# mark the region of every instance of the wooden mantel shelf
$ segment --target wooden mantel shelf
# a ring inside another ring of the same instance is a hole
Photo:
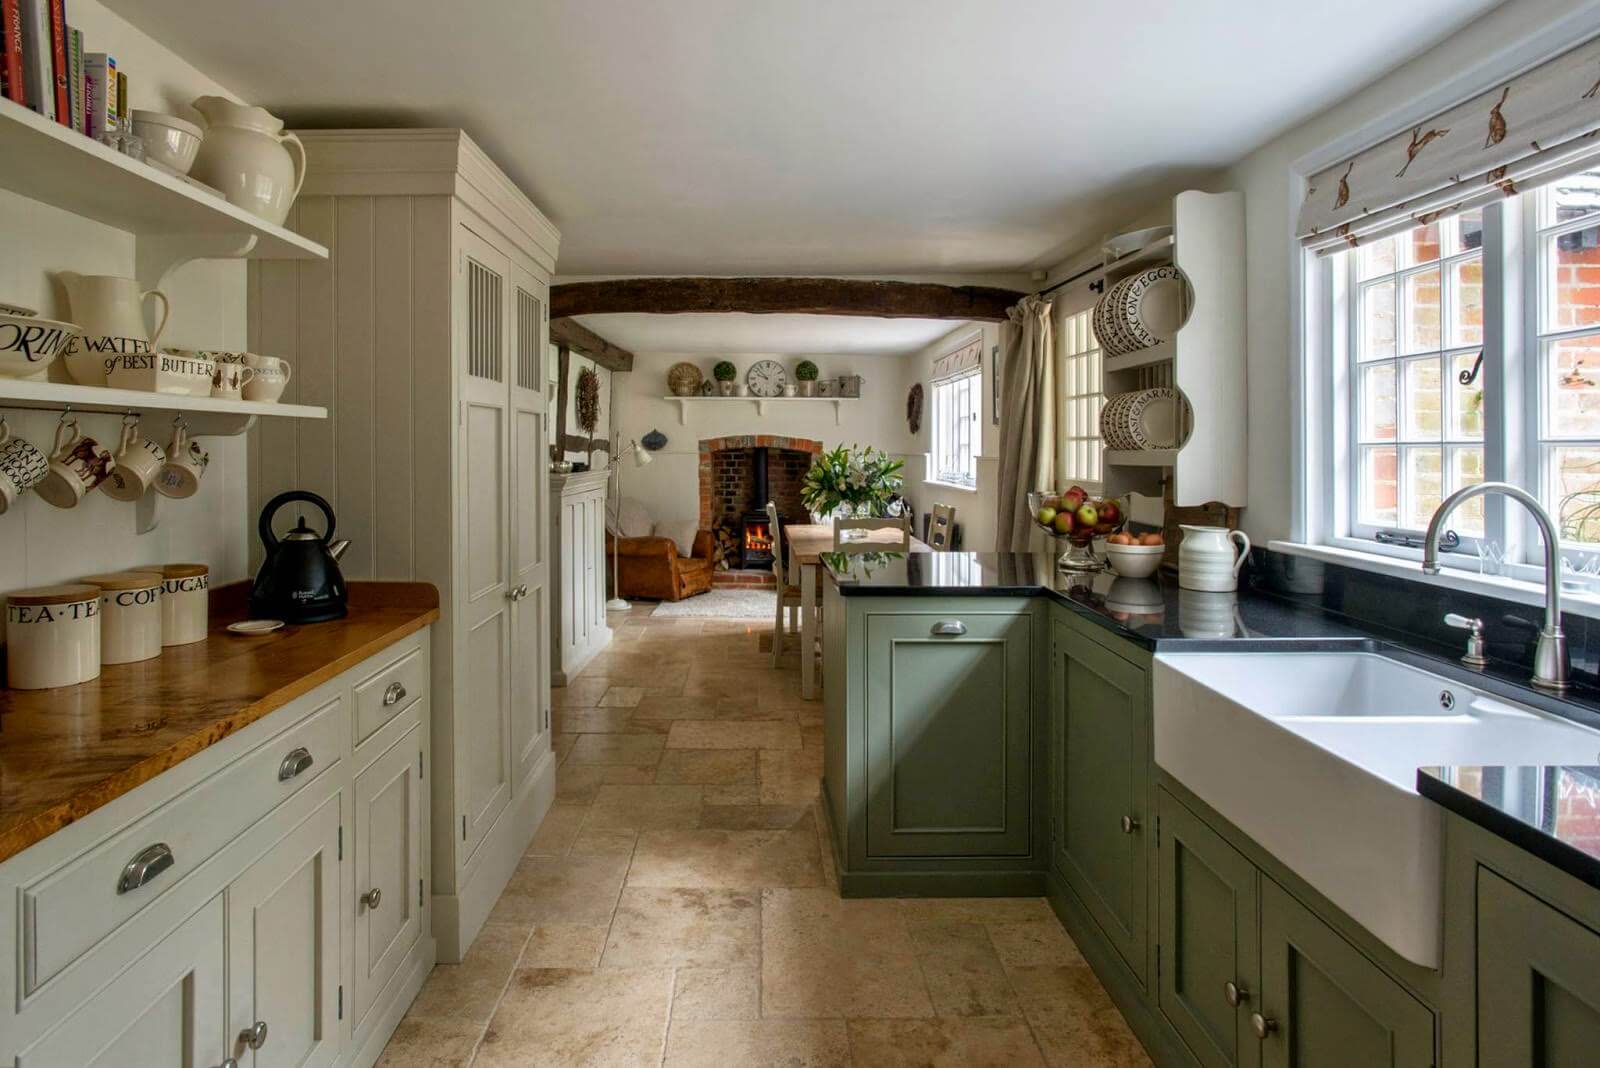
[[[438,590],[426,583],[349,582],[350,614],[340,621],[287,627],[263,637],[238,637],[225,631],[226,624],[245,618],[246,582],[212,591],[212,631],[204,642],[164,649],[160,658],[104,668],[98,679],[75,686],[35,691],[0,690],[0,862],[14,855],[238,731],[439,618]]]

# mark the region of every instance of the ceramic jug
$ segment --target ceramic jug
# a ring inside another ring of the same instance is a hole
[[[1241,531],[1218,527],[1179,525],[1184,534],[1179,550],[1179,586],[1185,589],[1212,592],[1228,592],[1237,589],[1237,575],[1251,547],[1248,537]],[[1239,551],[1235,553],[1234,542],[1239,542]]]
[[[160,290],[143,290],[136,279],[110,275],[84,275],[66,271],[57,274],[67,293],[72,318],[81,332],[68,346],[63,359],[70,377],[79,384],[106,386],[108,366],[119,356],[152,353],[167,322],[170,308],[167,297]],[[143,310],[144,300],[154,297],[161,307],[153,333],[147,330]]]
[[[206,120],[207,130],[189,175],[221,191],[230,202],[274,224],[282,224],[303,183],[306,167],[305,147],[293,133],[283,133],[283,121],[261,108],[239,104],[216,96],[201,96],[191,104]]]

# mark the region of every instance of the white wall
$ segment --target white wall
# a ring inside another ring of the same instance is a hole
[[[0,592],[51,583],[93,572],[161,562],[194,561],[208,563],[217,582],[245,578],[249,519],[245,512],[245,438],[202,438],[213,459],[199,494],[186,501],[162,501],[161,525],[148,535],[135,534],[135,507],[96,493],[73,510],[56,510],[31,493],[0,519]],[[130,235],[0,190],[0,299],[38,308],[44,315],[71,320],[64,292],[50,277],[59,270],[131,276],[134,272],[134,241]],[[87,49],[111,52],[129,74],[134,107],[174,111],[202,93],[230,95],[226,90],[92,0],[74,0],[68,10],[71,24],[84,31]],[[242,349],[245,344],[245,264],[209,261],[189,265],[175,274],[166,289],[173,311],[163,341],[177,346]],[[3,411],[12,430],[48,451],[58,417],[50,413]],[[114,446],[120,417],[83,415],[79,423],[85,432]],[[151,424],[142,429],[165,444],[172,427]]]
[[[1247,156],[1227,173],[1226,186],[1244,191],[1246,206],[1249,434],[1249,506],[1244,513],[1244,527],[1256,542],[1291,537],[1292,475],[1299,461],[1291,440],[1293,333],[1293,258],[1300,255],[1291,236],[1304,185],[1291,173],[1297,160],[1376,123],[1390,134],[1456,101],[1428,101],[1418,115],[1418,99],[1434,93],[1492,57],[1506,53],[1562,19],[1594,8],[1581,0],[1515,0],[1495,10],[1421,56]],[[1500,76],[1486,73],[1475,89],[1462,89],[1457,100],[1483,90]]]
[[[600,409],[593,437],[598,442],[610,442],[613,408],[616,402],[613,390],[613,372],[596,364],[593,360],[574,352],[569,352],[566,411],[567,415],[566,433],[581,436],[587,436],[577,425],[576,396],[578,376],[584,368],[593,368],[599,376]],[[548,423],[552,435],[560,432],[557,426],[557,385],[558,348],[551,345],[549,360],[551,382],[547,391],[549,396]],[[569,449],[563,453],[564,460],[605,464],[606,453]]]
[[[701,439],[744,434],[766,434],[816,439],[827,449],[843,443],[873,446],[903,459],[912,445],[905,420],[904,356],[771,355],[751,353],[716,356],[638,352],[632,371],[612,376],[618,424],[625,442],[658,428],[669,440],[647,468],[622,467],[622,493],[643,503],[658,522],[698,519],[698,444]],[[862,397],[841,401],[839,425],[835,423],[832,403],[771,404],[761,417],[752,401],[687,404],[687,424],[679,425],[678,403],[668,400],[667,370],[682,359],[696,364],[709,379],[712,366],[723,357],[738,366],[741,382],[750,365],[762,359],[776,359],[792,377],[796,363],[811,358],[824,376],[855,373],[863,376]],[[919,494],[918,508],[926,508]]]

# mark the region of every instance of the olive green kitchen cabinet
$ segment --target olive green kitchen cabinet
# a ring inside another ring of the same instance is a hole
[[[1261,1039],[1260,1064],[1269,1068],[1430,1068],[1435,1064],[1433,1013],[1313,912],[1270,879],[1260,879],[1262,980],[1258,1006],[1250,1013],[1251,1031]]]
[[[933,611],[870,613],[867,619],[866,726],[867,855],[873,857],[1028,857],[1031,852],[1034,777],[1031,768],[1032,675],[1031,614],[969,612],[958,602]]]
[[[1086,632],[1087,626],[1056,613],[1051,627],[1051,864],[1141,984],[1146,976],[1148,863],[1147,841],[1150,753],[1150,715],[1147,667],[1122,657]]]
[[[1160,961],[1156,998],[1159,1010],[1204,1068],[1235,1068],[1260,1064],[1260,1044],[1249,1021],[1260,982],[1258,871],[1250,861],[1163,789],[1158,791],[1159,843],[1158,901]]]
[[[1477,959],[1478,1063],[1481,1068],[1586,1068],[1600,1062],[1600,934],[1485,867],[1478,870],[1477,926]]]

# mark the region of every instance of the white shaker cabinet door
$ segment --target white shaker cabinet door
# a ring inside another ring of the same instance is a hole
[[[172,1065],[187,1068],[212,1068],[229,1056],[226,1013],[223,997],[224,947],[224,904],[219,895],[133,963],[130,967],[16,1059],[17,1068],[125,1068],[130,1065]]]
[[[460,378],[461,404],[458,456],[459,527],[457,648],[456,669],[461,682],[457,691],[455,753],[459,847],[457,869],[468,867],[477,848],[510,800],[513,774],[510,731],[512,630],[515,583],[510,574],[511,498],[510,414],[508,378],[509,264],[505,256],[466,227],[458,227],[457,321],[463,333],[458,349],[466,363]]]
[[[228,887],[229,947],[230,1052],[241,1068],[316,1068],[334,1063],[340,1051],[338,988],[340,980],[339,876],[340,795],[334,794]]]
[[[537,765],[545,746],[549,724],[549,636],[547,630],[552,592],[549,585],[548,538],[548,436],[544,362],[547,357],[545,306],[540,285],[519,269],[513,276],[514,365],[510,383],[511,457],[512,479],[510,541],[512,582],[515,593],[512,612],[511,705],[515,783],[522,784]]]
[[[424,702],[421,723],[413,724],[399,740],[357,774],[354,787],[353,860],[356,893],[355,910],[352,1027],[359,1030],[373,1004],[400,966],[421,932],[422,894],[421,853],[422,784],[421,780],[422,732],[428,717]]]

